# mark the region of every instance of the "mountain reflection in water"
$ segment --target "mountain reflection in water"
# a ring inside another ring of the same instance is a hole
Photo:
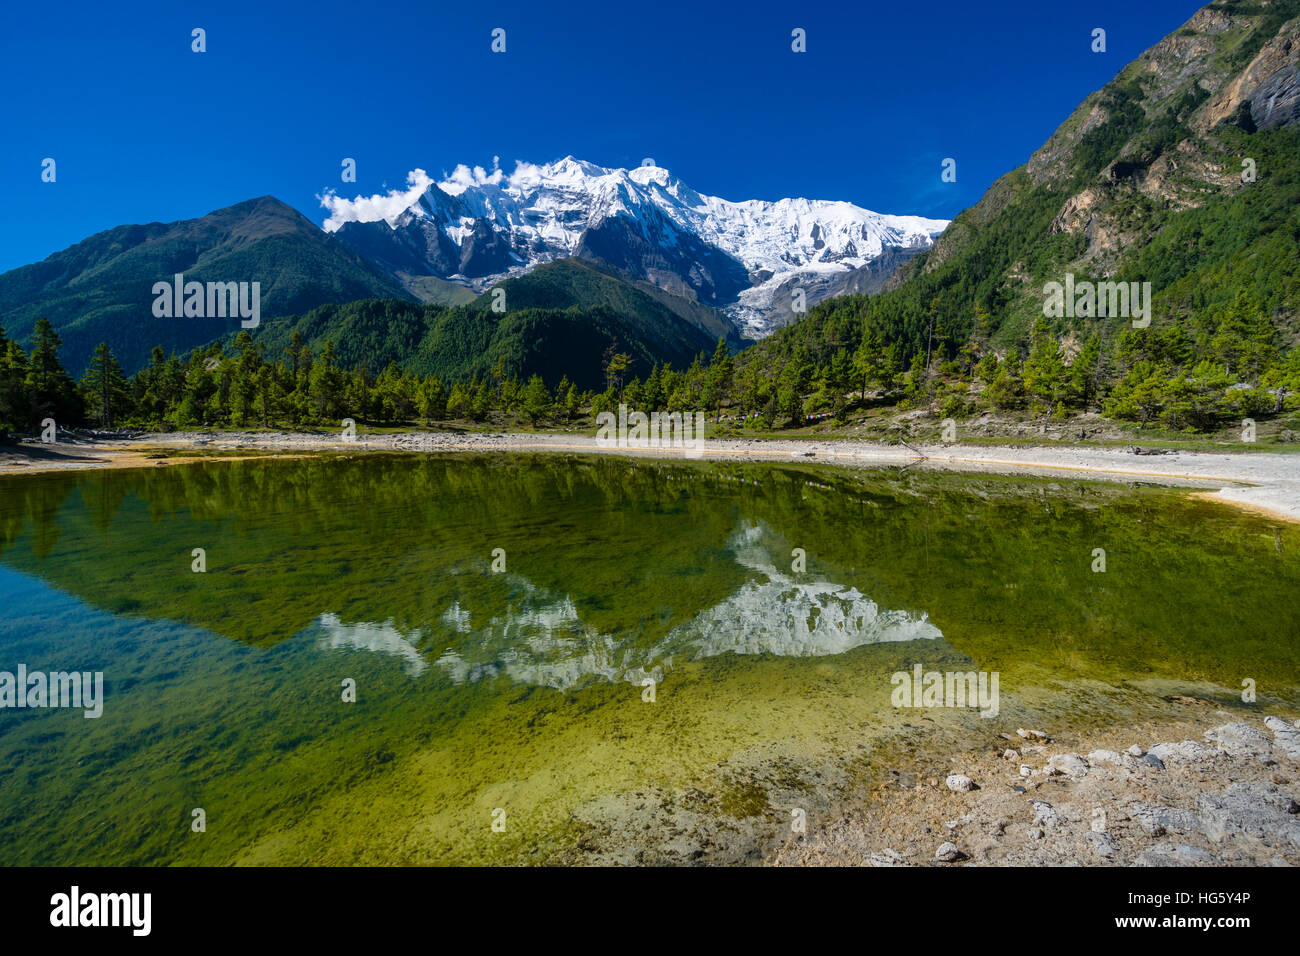
[[[824,580],[803,581],[778,569],[763,539],[771,532],[760,523],[751,523],[732,535],[727,546],[737,563],[755,575],[725,600],[704,610],[647,648],[584,624],[572,597],[538,587],[522,576],[511,575],[511,583],[520,594],[503,612],[478,626],[458,601],[449,606],[440,619],[453,635],[466,634],[434,661],[457,684],[503,675],[516,682],[568,691],[596,680],[623,681],[640,685],[647,676],[658,682],[675,655],[694,660],[728,653],[804,657],[836,655],[866,644],[938,639],[943,636],[924,613],[883,609],[854,588]],[[335,613],[321,616],[322,648],[351,648],[388,654],[399,658],[410,677],[419,677],[428,664],[417,648],[425,635],[422,629],[404,635],[390,622],[343,624]]]

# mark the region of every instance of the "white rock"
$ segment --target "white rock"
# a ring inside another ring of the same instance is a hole
[[[1088,761],[1078,754],[1072,753],[1052,755],[1048,762],[1048,766],[1054,770],[1074,778],[1080,778],[1087,775],[1089,767]]]
[[[1061,820],[1060,816],[1051,804],[1041,801],[1032,801],[1034,812],[1034,824],[1042,826],[1053,826],[1059,824]]]
[[[1127,753],[1135,757],[1140,757],[1145,755],[1145,750],[1139,745],[1134,744],[1128,748]]]
[[[1191,740],[1187,740],[1180,743],[1165,743],[1156,745],[1150,749],[1149,754],[1155,757],[1164,763],[1195,763],[1212,759],[1218,756],[1218,751]]]
[[[1197,794],[1197,818],[1206,835],[1215,842],[1248,837],[1263,841],[1267,845],[1288,847],[1293,851],[1300,848],[1300,821],[1295,814],[1299,808],[1293,799],[1273,786],[1245,783],[1233,783],[1221,794],[1204,793]]]
[[[1227,753],[1234,756],[1268,756],[1272,750],[1272,743],[1266,734],[1244,722],[1233,722],[1206,732],[1204,736],[1208,740],[1217,743],[1219,747]]]
[[[904,856],[891,848],[885,848],[882,852],[870,854],[867,859],[868,865],[875,867],[883,867],[906,866]]]
[[[1118,850],[1118,845],[1113,836],[1104,832],[1091,831],[1084,835],[1092,850],[1100,856],[1108,858],[1114,855]]]
[[[1265,719],[1265,724],[1274,734],[1273,745],[1280,754],[1293,759],[1300,759],[1300,730],[1294,729],[1283,720],[1271,716]]]
[[[1156,836],[1163,835],[1168,828],[1178,831],[1188,831],[1198,829],[1200,824],[1196,814],[1192,811],[1133,803],[1130,808],[1130,814],[1149,835]]]
[[[1045,741],[1049,739],[1047,734],[1041,731],[1025,729],[1022,728],[1017,730],[1017,734],[1024,739],[1036,739]]]
[[[1134,865],[1146,867],[1191,866],[1208,865],[1214,863],[1214,859],[1208,852],[1192,846],[1181,844],[1166,845],[1161,844],[1143,852],[1134,860]]]
[[[1104,764],[1111,765],[1131,771],[1139,769],[1139,765],[1135,756],[1128,753],[1120,753],[1108,750],[1095,750],[1087,754],[1086,760],[1093,766]]]
[[[946,784],[949,790],[956,792],[968,792],[976,789],[974,782],[970,777],[960,774],[951,774],[946,779]]]
[[[961,856],[961,852],[957,846],[950,842],[944,842],[938,849],[935,854],[935,859],[941,862],[951,862],[957,859]]]

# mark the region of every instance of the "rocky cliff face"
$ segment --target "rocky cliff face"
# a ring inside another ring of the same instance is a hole
[[[1250,111],[1253,122],[1258,129],[1267,130],[1297,122],[1300,118],[1300,70],[1294,60],[1286,66],[1276,71],[1263,82],[1250,99]]]
[[[1024,165],[1001,179],[977,205],[953,222],[926,259],[926,270],[938,269],[969,245],[972,226],[989,221],[1011,203],[1022,202],[1029,189],[1040,187],[1065,193],[1050,226],[1050,233],[1084,237],[1085,252],[1078,265],[1094,273],[1113,274],[1124,251],[1144,241],[1150,217],[1134,214],[1135,203],[1165,210],[1197,208],[1213,197],[1244,188],[1241,161],[1224,162],[1225,145],[1217,131],[1226,123],[1248,131],[1275,129],[1300,120],[1300,4],[1293,0],[1263,0],[1249,3],[1230,1],[1211,3],[1121,71],[1117,78],[1082,103]],[[1105,163],[1094,169],[1098,156],[1105,156]]]

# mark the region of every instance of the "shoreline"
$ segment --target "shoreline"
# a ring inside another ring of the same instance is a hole
[[[804,837],[784,836],[763,861],[772,866],[1224,866],[1294,866],[1300,863],[1300,722],[1254,707],[1247,713],[1227,711],[1200,699],[1186,699],[1183,715],[1088,731],[1021,726],[1015,732],[987,732],[976,745],[924,752],[912,749],[889,752],[873,786],[832,819]]]
[[[760,757],[748,750],[694,781],[670,785],[646,783],[579,804],[570,817],[581,826],[573,838],[538,861],[546,865],[759,866],[1300,866],[1300,722],[1294,702],[1235,703],[1233,690],[1211,686],[1170,688],[1170,695],[1130,685],[1108,687],[1102,694],[1142,697],[1126,720],[1094,712],[1083,719],[1030,707],[991,721],[907,721],[843,747],[834,755],[797,752],[784,744]],[[743,780],[744,806],[726,794]]]
[[[699,450],[621,448],[598,445],[595,435],[555,433],[487,433],[415,432],[360,436],[350,443],[329,435],[300,432],[175,432],[133,439],[0,446],[0,476],[110,468],[159,467],[211,459],[201,452],[250,452],[244,455],[221,454],[220,460],[251,459],[270,453],[278,457],[299,457],[318,452],[489,452],[605,454],[664,459],[827,462],[842,467],[904,467],[1050,477],[1089,477],[1120,482],[1139,479],[1167,486],[1198,489],[1191,496],[1276,520],[1300,523],[1300,456],[1277,453],[1173,451],[1153,457],[1149,465],[1126,449],[1068,445],[1035,446],[891,445],[856,439],[706,439]]]

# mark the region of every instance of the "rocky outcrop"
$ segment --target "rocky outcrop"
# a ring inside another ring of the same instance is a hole
[[[1289,66],[1274,73],[1250,97],[1250,113],[1257,130],[1267,130],[1291,124],[1300,119],[1300,66],[1293,62]]]
[[[929,251],[923,269],[928,273],[960,259],[973,243],[980,241],[982,225],[1025,200],[1030,208],[1050,190],[1054,197],[1067,196],[1049,225],[1049,233],[1082,236],[1087,241],[1078,260],[1063,267],[1109,277],[1121,269],[1125,256],[1151,239],[1151,219],[1143,210],[1177,211],[1196,208],[1243,188],[1241,157],[1228,156],[1215,127],[1224,122],[1240,123],[1252,132],[1293,123],[1300,114],[1300,16],[1277,26],[1279,3],[1208,5],[1122,70],[1109,85],[1087,97],[1022,166],[998,180],[975,206],[959,215]],[[1017,296],[1036,297],[1041,284],[1022,282],[1020,259],[1004,274],[1005,286]],[[885,291],[899,284],[897,275]]]
[[[1192,125],[1198,132],[1207,133],[1218,123],[1231,119],[1244,103],[1250,103],[1252,116],[1258,127],[1253,100],[1271,81],[1285,87],[1287,74],[1293,75],[1300,49],[1300,17],[1284,24],[1276,36],[1265,42],[1250,63],[1236,76],[1227,81],[1197,113]],[[1260,102],[1266,105],[1271,94],[1267,92]]]

